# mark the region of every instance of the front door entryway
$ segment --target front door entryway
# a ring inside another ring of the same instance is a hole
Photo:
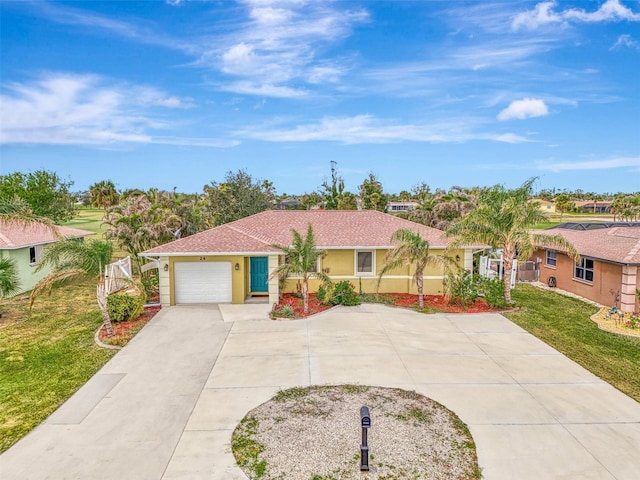
[[[250,290],[252,293],[263,292],[268,292],[268,257],[250,257]]]

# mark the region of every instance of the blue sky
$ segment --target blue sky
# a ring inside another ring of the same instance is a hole
[[[0,95],[0,173],[46,169],[74,182],[74,190],[83,190],[96,181],[112,179],[119,189],[156,187],[198,193],[207,182],[224,180],[225,172],[244,169],[255,178],[272,180],[278,193],[302,193],[316,190],[329,175],[330,161],[335,160],[349,190],[354,191],[370,172],[377,176],[388,193],[409,189],[422,181],[434,188],[502,184],[513,188],[532,176],[540,176],[537,187],[603,192],[640,191],[640,2],[636,0],[526,1],[308,1],[304,0],[188,1],[0,1],[1,90]]]

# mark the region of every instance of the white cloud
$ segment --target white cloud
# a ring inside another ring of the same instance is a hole
[[[548,115],[548,109],[543,100],[532,98],[523,98],[525,99],[513,101],[507,108],[503,110],[497,115],[497,119],[501,121],[516,119],[523,119]]]
[[[640,42],[633,40],[631,36],[627,34],[622,34],[624,35],[620,35],[615,43],[609,50],[616,50],[624,47],[633,49],[640,50]]]
[[[545,1],[537,4],[534,9],[514,15],[511,26],[513,30],[525,29],[526,30],[534,30],[541,26],[556,23],[581,22],[589,23],[623,21],[640,21],[640,13],[636,13],[620,3],[620,0],[606,0],[598,9],[592,12],[588,12],[583,9],[573,8],[559,11],[554,10],[558,3],[555,1]]]
[[[405,124],[392,121],[379,119],[371,115],[357,115],[349,117],[326,117],[314,123],[301,124],[286,128],[260,127],[249,127],[235,132],[235,136],[273,142],[289,142],[330,141],[348,144],[380,144],[407,141],[435,143],[459,143],[474,140],[483,140],[513,143],[528,142],[526,138],[511,133],[503,134],[476,132],[471,129],[474,122],[468,119],[458,121],[444,122],[429,124]]]
[[[235,32],[222,39],[216,39],[216,47],[205,51],[200,56],[198,64],[214,68],[235,78],[221,89],[238,93],[282,97],[289,92],[293,98],[300,97],[305,90],[301,85],[312,84],[337,83],[346,69],[335,60],[328,62],[322,55],[325,47],[341,40],[350,35],[354,24],[365,22],[369,15],[362,10],[344,11],[333,9],[331,3],[323,2],[282,1],[278,2],[262,1],[250,1],[245,3],[249,20],[238,27]]]
[[[169,126],[166,119],[154,116],[151,111],[156,108],[182,108],[192,106],[190,99],[183,100],[146,86],[126,85],[115,85],[96,75],[57,74],[46,76],[32,83],[12,83],[4,85],[4,93],[0,94],[0,109],[2,116],[0,131],[0,144],[102,145],[120,143],[168,143],[167,139],[156,142],[150,132],[159,129],[164,129]],[[190,144],[190,139],[179,140],[171,136],[173,144]],[[214,139],[207,139],[212,144],[222,143]],[[197,145],[205,139],[195,139]]]
[[[546,162],[537,162],[536,166],[539,170],[543,170],[555,172],[582,170],[606,170],[610,169],[631,167],[640,168],[640,157],[620,157],[616,158],[570,162],[554,162],[550,161]]]

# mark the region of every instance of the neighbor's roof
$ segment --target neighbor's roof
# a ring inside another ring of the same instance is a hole
[[[615,227],[593,230],[578,230],[556,229],[539,232],[545,234],[558,234],[572,243],[581,256],[589,257],[624,264],[640,264],[640,227]]]
[[[445,248],[450,242],[442,231],[384,213],[370,210],[358,211],[327,210],[289,211],[269,210],[222,225],[194,235],[165,244],[143,252],[144,256],[237,253],[235,254],[279,252],[272,244],[291,245],[293,228],[302,235],[306,235],[308,224],[312,225],[317,249],[356,248],[387,248],[392,246],[391,237],[396,230],[409,229],[418,233],[435,248]]]
[[[0,220],[0,249],[15,249],[42,244],[52,243],[63,238],[78,238],[93,235],[93,232],[73,228],[58,226],[55,227],[58,235],[52,229],[41,223],[37,222],[26,224],[22,224],[15,222],[8,222]]]

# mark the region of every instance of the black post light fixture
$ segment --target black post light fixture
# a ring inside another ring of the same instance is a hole
[[[371,421],[369,409],[367,406],[363,406],[360,410],[361,425],[362,431],[361,459],[360,471],[369,471],[369,451],[367,434],[368,430],[371,426]]]

